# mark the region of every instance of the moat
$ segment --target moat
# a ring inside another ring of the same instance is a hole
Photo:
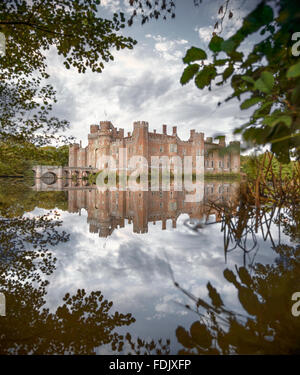
[[[184,290],[203,299],[207,298],[207,283],[212,284],[220,294],[225,305],[237,312],[242,312],[235,286],[224,279],[223,270],[243,266],[250,270],[254,263],[271,266],[285,259],[273,249],[282,244],[291,246],[295,241],[288,231],[284,231],[276,221],[264,221],[261,230],[252,226],[252,216],[247,219],[238,239],[228,235],[225,217],[209,203],[227,202],[233,208],[232,224],[237,214],[240,201],[240,182],[235,180],[205,180],[203,186],[203,201],[187,204],[184,199],[184,192],[165,191],[151,192],[99,192],[95,186],[82,181],[76,182],[70,180],[67,186],[48,185],[30,181],[3,179],[0,183],[2,236],[1,240],[2,278],[7,299],[7,316],[0,323],[5,324],[5,336],[1,344],[1,352],[42,353],[95,352],[99,354],[112,353],[116,350],[125,354],[131,350],[124,338],[128,332],[133,341],[142,340],[158,343],[160,339],[167,343],[171,354],[177,353],[182,347],[176,337],[176,329],[181,326],[188,330],[198,316],[190,309],[191,299],[174,285],[174,280]],[[77,291],[83,289],[88,294],[100,291],[104,299],[113,302],[112,306],[104,306],[99,315],[93,298],[85,300]],[[56,309],[64,304],[69,305],[74,304],[77,318],[71,317],[64,308]],[[7,243],[13,243],[15,251],[8,256],[5,252]],[[39,255],[30,265],[27,258],[37,251]],[[46,213],[50,214],[41,225],[34,226]],[[112,320],[105,315],[109,309],[111,314],[117,313]],[[50,225],[59,221],[60,225],[54,228]],[[85,325],[81,327],[80,319],[85,319]],[[244,227],[248,232],[248,237],[243,235]],[[44,260],[39,270],[39,259]],[[67,297],[76,295],[73,301]],[[50,310],[46,313],[41,311],[45,308]],[[18,279],[15,286],[14,274]],[[17,320],[22,316],[22,324]]]

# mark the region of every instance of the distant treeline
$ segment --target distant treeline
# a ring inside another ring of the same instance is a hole
[[[58,147],[50,146],[38,147],[31,144],[14,144],[0,143],[0,176],[21,176],[26,177],[33,176],[31,169],[32,166],[36,164],[47,165],[59,165],[63,166],[68,165],[68,157],[69,151],[67,145]]]
[[[64,166],[68,165],[69,149],[68,145],[58,147],[50,146],[38,147],[31,144],[26,144],[22,145],[18,144],[13,145],[13,144],[0,143],[0,176],[21,176],[26,177],[33,176],[31,169],[32,166],[37,164],[44,165],[55,165]],[[248,178],[252,179],[256,178],[260,166],[264,157],[264,153],[257,155],[254,154],[245,156],[241,156],[241,172],[247,175]],[[281,173],[283,178],[292,176],[293,171],[295,164],[293,161],[288,164],[280,164],[278,160],[274,156],[272,160],[272,167],[275,172],[279,174],[281,168]],[[228,175],[223,177],[229,177]]]

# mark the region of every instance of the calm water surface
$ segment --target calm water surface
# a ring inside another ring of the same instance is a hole
[[[75,295],[78,289],[84,289],[86,293],[100,290],[104,298],[114,303],[110,311],[125,314],[131,313],[135,320],[128,325],[115,327],[114,331],[121,335],[129,332],[135,341],[138,337],[149,342],[170,339],[170,352],[175,355],[181,347],[175,334],[178,325],[188,329],[198,316],[185,307],[192,302],[183,292],[174,286],[174,279],[186,290],[196,296],[207,300],[207,282],[211,283],[221,295],[225,305],[238,312],[242,312],[235,287],[224,279],[223,272],[225,268],[233,269],[237,266],[245,266],[250,270],[253,263],[274,264],[279,255],[271,249],[279,243],[291,244],[290,236],[273,223],[266,239],[263,231],[252,232],[238,244],[233,238],[226,244],[226,233],[221,214],[208,206],[208,202],[226,202],[237,207],[239,203],[240,182],[207,180],[203,186],[203,201],[196,203],[186,203],[184,192],[120,192],[100,192],[95,187],[72,182],[48,185],[42,182],[36,184],[5,180],[1,185],[2,216],[5,210],[13,209],[15,214],[5,215],[11,218],[17,214],[30,219],[36,218],[51,211],[50,218],[56,219],[54,211],[58,213],[62,224],[57,229],[58,233],[70,235],[67,241],[47,244],[47,248],[56,260],[52,272],[46,275],[38,270],[42,280],[48,280],[44,295],[44,305],[52,314],[61,305],[66,294]],[[103,342],[102,345],[95,345],[94,350],[100,354],[113,352],[109,342]],[[1,344],[7,348],[25,340],[21,331],[14,336],[15,343],[9,343],[7,337]],[[27,274],[22,281],[26,294],[26,279],[33,285],[37,284]],[[7,320],[14,309],[14,303],[7,303]],[[128,348],[125,343],[120,352],[126,354]],[[26,248],[34,248],[28,242]],[[33,335],[40,335],[38,329]],[[243,243],[249,251],[245,251]],[[72,331],[72,323],[68,329]],[[93,346],[93,340],[88,345]]]

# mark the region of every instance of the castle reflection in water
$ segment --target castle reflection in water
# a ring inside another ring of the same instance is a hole
[[[209,203],[226,201],[237,202],[239,194],[239,182],[227,182],[212,180],[202,182],[202,198],[200,202],[187,202],[185,198],[191,192],[181,191],[175,191],[173,185],[170,186],[170,191],[122,191],[118,190],[114,191],[101,191],[94,185],[89,185],[82,181],[75,183],[69,180],[69,182],[58,181],[59,185],[47,185],[38,180],[33,190],[42,191],[56,190],[68,192],[68,212],[81,214],[81,210],[85,209],[88,214],[87,221],[89,225],[89,231],[92,233],[98,233],[100,237],[109,237],[115,229],[124,227],[126,219],[128,224],[133,224],[133,233],[148,233],[148,223],[152,222],[154,225],[159,222],[162,230],[166,230],[166,225],[168,220],[172,221],[172,227],[176,229],[176,224],[178,217],[182,214],[187,214],[189,218],[196,222],[206,220],[214,215],[214,221],[220,221],[218,214],[210,207]]]

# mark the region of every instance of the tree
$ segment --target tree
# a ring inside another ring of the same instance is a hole
[[[133,324],[135,320],[130,313],[126,314],[110,311],[113,303],[105,299],[100,291],[92,291],[89,295],[81,288],[75,295],[66,294],[63,299],[63,303],[53,313],[47,308],[45,299],[49,282],[46,278],[55,271],[56,259],[48,246],[56,246],[69,240],[69,235],[56,229],[62,224],[56,212],[52,212],[52,218],[49,214],[33,218],[24,217],[0,218],[0,291],[5,294],[7,315],[0,318],[0,354],[95,354],[96,347],[109,343],[114,351],[121,351],[124,343],[124,336],[114,331],[116,327]]]
[[[186,85],[192,78],[199,89],[211,88],[213,83],[219,86],[225,84],[229,78],[233,92],[225,101],[235,98],[241,99],[246,94],[247,98],[239,106],[243,110],[256,106],[248,122],[236,129],[235,133],[241,133],[243,137],[251,146],[271,144],[271,149],[281,162],[288,163],[292,154],[300,158],[300,99],[300,62],[292,54],[292,35],[297,31],[299,19],[298,7],[294,1],[284,0],[261,1],[255,9],[245,17],[242,27],[232,36],[226,40],[214,33],[208,46],[213,55],[213,61],[209,63],[207,53],[203,50],[195,47],[189,48],[183,60],[187,65],[181,78],[181,83]],[[261,40],[254,44],[250,53],[246,56],[238,49],[245,40],[256,32],[260,32]],[[278,9],[279,14],[275,17],[273,8]]]
[[[265,237],[269,237],[272,242],[272,249],[277,256],[272,264],[253,263],[249,266],[236,267],[235,271],[225,269],[224,278],[236,288],[238,299],[242,308],[242,312],[237,313],[226,307],[219,292],[208,282],[207,286],[209,302],[194,296],[175,283],[194,303],[186,306],[197,313],[200,319],[194,322],[188,331],[179,325],[176,331],[176,335],[179,342],[183,347],[178,354],[300,354],[299,336],[300,320],[292,314],[291,310],[293,303],[291,296],[298,291],[300,264],[299,260],[300,250],[297,240],[299,233],[299,213],[292,207],[281,208],[281,212],[274,207],[261,209],[256,212],[257,227]],[[276,245],[272,239],[273,226],[284,226],[284,233],[290,236],[295,245],[281,243],[280,237]],[[232,242],[240,243],[242,233],[252,226],[252,220],[241,220],[239,230],[231,230]],[[233,212],[227,209],[223,209],[223,222],[229,227],[234,220]],[[252,244],[251,235],[244,243],[244,251],[247,252]],[[243,210],[247,213],[252,207],[244,203]],[[268,213],[270,220],[265,220]],[[239,218],[243,217],[239,214]]]
[[[46,52],[51,48],[56,49],[59,55],[63,55],[63,63],[68,70],[72,66],[77,69],[79,73],[84,73],[88,68],[95,72],[101,72],[104,67],[104,63],[113,60],[111,49],[133,48],[136,41],[129,37],[123,37],[119,32],[125,25],[125,19],[122,13],[114,15],[113,20],[99,18],[97,6],[101,4],[99,0],[59,0],[54,2],[50,0],[10,0],[0,3],[0,32],[5,35],[6,43],[6,54],[0,58],[0,117],[0,140],[14,142],[33,141],[37,144],[45,144],[59,130],[64,130],[69,122],[53,117],[49,117],[55,98],[55,91],[51,85],[45,84],[48,77],[47,69]]]
[[[240,106],[242,110],[255,106],[254,110],[247,123],[235,130],[236,134],[241,134],[250,147],[271,144],[271,149],[281,162],[288,163],[291,156],[300,157],[300,60],[292,54],[294,42],[293,36],[298,30],[300,16],[297,2],[290,0],[261,0],[255,9],[244,18],[243,25],[229,38],[225,40],[219,35],[222,31],[222,24],[225,17],[233,18],[233,13],[229,6],[231,0],[226,0],[218,11],[220,18],[215,25],[215,30],[208,45],[212,57],[208,56],[205,50],[195,47],[190,47],[182,61],[187,65],[181,77],[180,81],[183,86],[193,79],[197,87],[201,90],[208,87],[211,91],[213,84],[220,86],[230,82],[233,92],[225,101],[235,98],[239,100],[244,99]],[[165,20],[168,15],[175,18],[175,2],[171,0],[157,0],[152,2],[147,0],[131,0],[131,4],[135,9],[129,21],[130,25],[136,16],[141,15],[143,24],[153,18],[158,19],[161,15]],[[260,40],[252,43],[252,50],[246,55],[239,49],[244,41],[248,41],[252,35],[260,32]],[[194,5],[198,6],[203,1],[194,0]]]

